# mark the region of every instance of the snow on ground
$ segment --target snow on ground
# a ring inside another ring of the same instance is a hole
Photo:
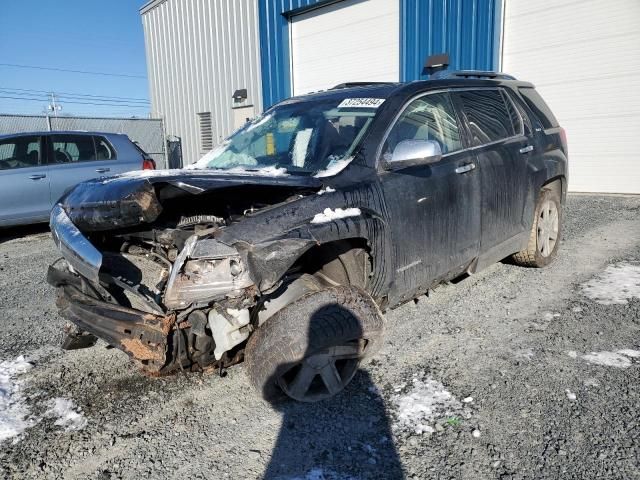
[[[632,358],[640,358],[640,351],[629,349],[623,349],[615,352],[608,351],[594,352],[582,356],[581,358],[590,363],[603,366],[609,366],[619,368],[629,368],[632,364]]]
[[[327,186],[317,192],[318,195],[322,195],[325,193],[332,193],[336,191],[335,189],[329,186]]]
[[[422,378],[416,377],[412,378],[412,383],[408,391],[394,396],[393,401],[397,410],[397,421],[393,429],[407,430],[418,434],[435,432],[435,423],[441,419],[459,414],[463,408],[461,403],[439,382],[428,376]]]
[[[315,215],[311,221],[311,223],[317,224],[320,223],[326,223],[335,220],[348,217],[357,216],[361,215],[361,210],[358,208],[348,208],[344,209],[340,208],[333,210],[327,207],[323,212]]]
[[[69,431],[80,430],[87,425],[87,421],[80,409],[76,407],[73,401],[65,398],[56,398],[51,401],[51,408],[45,413],[48,416],[57,418],[53,424],[63,427],[64,431]]]
[[[353,159],[353,157],[349,157],[339,160],[332,160],[325,169],[318,172],[313,176],[316,178],[320,178],[333,176],[337,174],[343,170]]]
[[[601,304],[607,305],[616,304],[627,304],[631,298],[640,298],[640,265],[625,262],[621,262],[614,265],[609,265],[603,273],[583,284],[582,287],[583,294]]]
[[[30,410],[22,393],[23,382],[17,378],[27,372],[32,368],[31,364],[25,360],[24,356],[20,356],[13,360],[8,360],[0,362],[0,442],[20,435],[24,430],[33,425],[34,421],[29,418],[30,414]]]

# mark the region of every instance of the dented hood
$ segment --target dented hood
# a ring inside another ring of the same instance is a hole
[[[192,195],[198,195],[222,189],[259,185],[279,187],[291,187],[292,191],[320,188],[323,182],[313,177],[295,175],[263,176],[258,172],[248,172],[229,174],[195,170],[158,170],[138,172],[107,178],[94,179],[79,184],[66,194],[59,201],[72,221],[81,231],[102,231],[117,228],[124,228],[155,221],[162,212],[162,204],[166,199]]]

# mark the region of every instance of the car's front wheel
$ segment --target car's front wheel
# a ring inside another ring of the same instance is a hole
[[[551,263],[556,257],[560,242],[562,231],[562,206],[559,194],[554,190],[542,190],[537,202],[534,215],[534,219],[527,248],[513,255],[514,261],[519,265],[531,267],[543,267]]]
[[[251,381],[266,400],[272,401],[287,397],[304,402],[315,402],[331,397],[342,391],[354,376],[362,359],[377,349],[382,339],[384,327],[383,317],[372,298],[357,287],[335,286],[308,293],[280,310],[270,318],[250,337],[245,350],[246,368]]]

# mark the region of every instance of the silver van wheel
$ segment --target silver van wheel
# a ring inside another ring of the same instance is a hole
[[[548,257],[554,251],[555,245],[558,239],[559,225],[559,214],[555,202],[547,199],[541,206],[537,223],[537,245],[541,256]]]

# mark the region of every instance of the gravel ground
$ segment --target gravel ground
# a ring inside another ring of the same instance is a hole
[[[275,407],[256,398],[241,364],[229,370],[224,378],[211,374],[185,374],[160,379],[145,378],[130,364],[124,354],[101,343],[90,349],[62,353],[57,347],[63,322],[56,314],[53,289],[44,282],[45,267],[58,256],[44,228],[9,231],[0,240],[0,308],[4,330],[0,340],[0,360],[11,361],[24,354],[34,367],[9,379],[21,389],[12,399],[28,409],[31,425],[19,436],[5,441],[0,448],[0,478],[132,479],[151,478],[270,478],[319,480],[357,478],[514,479],[640,479],[640,359],[632,356],[640,347],[640,298],[631,298],[627,304],[602,305],[584,296],[581,285],[603,273],[609,264],[640,261],[640,197],[573,195],[566,206],[565,236],[557,263],[541,271],[500,263],[458,284],[442,286],[416,304],[410,303],[387,314],[387,339],[381,352],[363,367],[347,390],[331,401],[310,405],[288,403]],[[63,420],[52,408],[54,398],[70,400],[82,415]],[[597,357],[618,359],[619,366],[594,364],[590,352],[616,352],[625,348],[628,352]]]

